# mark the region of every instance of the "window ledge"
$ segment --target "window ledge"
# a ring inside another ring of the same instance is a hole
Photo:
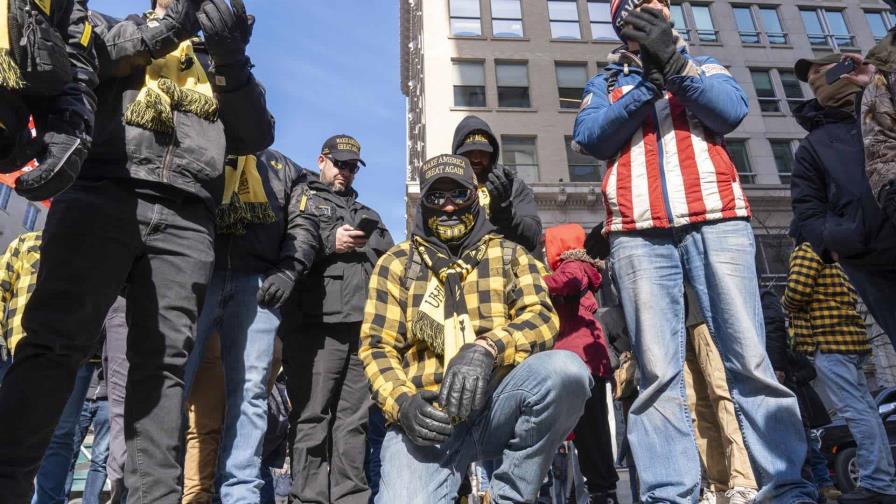
[[[484,36],[458,36],[450,35],[448,38],[452,40],[480,40],[484,41],[488,40],[488,37]]]
[[[534,113],[538,111],[538,110],[534,108],[504,107],[497,107],[494,111],[501,112],[515,112],[530,113]]]
[[[742,41],[741,46],[747,48],[766,48],[769,46],[768,45],[761,43],[743,43]]]
[[[558,108],[557,112],[562,113],[572,113],[576,114],[581,110],[578,108]]]
[[[765,45],[765,47],[777,49],[793,49],[794,47],[793,45],[789,44],[767,44],[769,45]]]
[[[487,112],[491,112],[495,110],[494,108],[490,107],[475,107],[457,106],[453,106],[455,107],[450,107],[449,111],[472,111]]]
[[[721,47],[725,45],[721,42],[708,42],[696,41],[691,44],[695,45],[700,46],[717,47]]]
[[[783,112],[761,112],[762,117],[787,117],[787,114]]]
[[[489,39],[491,41],[505,41],[524,42],[528,42],[532,40],[528,37],[498,37],[494,36]]]
[[[572,43],[583,44],[591,42],[589,40],[579,39],[555,39],[553,38],[549,40],[552,42],[568,43]]]

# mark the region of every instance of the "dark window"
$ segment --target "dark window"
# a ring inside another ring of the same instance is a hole
[[[779,70],[779,74],[783,90],[791,112],[805,100],[805,96],[800,82],[797,78],[794,72]]]
[[[458,107],[486,107],[485,92],[485,85],[484,68],[482,62],[464,62],[453,61],[454,79],[454,105]]]
[[[557,81],[560,107],[567,109],[579,109],[584,89],[588,79],[586,64],[562,63],[556,63],[556,77]]]
[[[40,213],[40,209],[33,203],[29,203],[26,209],[23,220],[23,226],[26,230],[30,231],[34,231],[38,217]]]
[[[777,9],[773,7],[760,7],[759,12],[763,27],[770,44],[787,44],[788,40],[787,34],[784,32]]]
[[[751,7],[733,7],[734,16],[739,32],[742,43],[751,44],[757,44],[761,43],[760,35],[754,20]]]
[[[789,185],[791,180],[793,161],[792,142],[788,140],[772,140],[770,143],[779,177],[782,184]]]
[[[842,12],[828,9],[801,9],[800,11],[810,43],[814,46],[826,46],[836,50],[841,47],[855,47],[854,38],[850,33]]]
[[[530,108],[528,69],[526,63],[496,63],[495,67],[498,96],[498,107],[521,108]]]
[[[704,42],[718,42],[718,35],[708,5],[692,5],[691,9],[694,19],[699,41]]]
[[[610,40],[612,41],[619,40],[612,25],[612,20],[610,14],[610,0],[588,0],[588,6],[592,35],[592,40]]]
[[[508,167],[513,168],[518,176],[525,182],[530,183],[539,181],[539,174],[537,158],[536,137],[508,136],[504,134],[501,138],[502,144],[502,163]]]
[[[520,0],[491,0],[493,27],[493,33],[494,37],[519,38],[524,37],[524,33]]]
[[[581,36],[577,4],[575,0],[548,0],[548,8],[552,39],[580,40]]]
[[[599,161],[595,158],[586,154],[576,152],[572,147],[572,136],[566,136],[565,141],[567,156],[570,182],[600,182],[605,171],[605,164]]]
[[[456,36],[481,36],[482,32],[480,14],[480,5],[479,0],[450,0],[449,6],[451,35]]]
[[[12,193],[12,189],[8,186],[4,184],[0,184],[0,209],[7,210],[10,198]]]
[[[775,91],[769,71],[763,70],[751,70],[752,79],[760,105],[761,112],[780,112],[780,103]]]
[[[743,184],[753,184],[755,181],[755,175],[752,169],[749,158],[746,140],[727,140],[726,145],[730,156],[737,169],[740,179]]]

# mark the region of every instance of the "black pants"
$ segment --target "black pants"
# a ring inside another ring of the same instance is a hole
[[[290,502],[309,504],[367,504],[370,495],[364,471],[368,412],[371,402],[368,383],[360,360],[357,355],[359,345],[360,323],[339,324],[303,324],[296,330],[281,331],[284,341],[284,363],[290,400],[294,407],[291,418],[293,444],[292,453],[292,472],[293,486],[290,492]]]
[[[585,410],[574,430],[575,435],[574,444],[578,453],[579,462],[582,472],[586,479],[589,493],[606,492],[615,492],[618,478],[613,459],[611,432],[608,419],[608,409],[606,387],[607,380],[594,376],[594,385],[591,391],[591,396],[585,403]]]
[[[127,446],[126,480],[129,503],[176,504],[180,501],[178,446],[182,409],[183,369],[192,346],[195,324],[213,264],[213,215],[197,198],[178,201],[136,194],[125,182],[105,181],[92,182],[80,181],[53,201],[44,232],[37,284],[22,321],[26,332],[0,392],[0,502],[19,504],[29,501],[31,483],[72,387],[77,368],[95,347],[105,317],[124,284],[128,285],[127,314],[130,325],[127,344],[127,357],[130,364],[125,407],[125,434]]]

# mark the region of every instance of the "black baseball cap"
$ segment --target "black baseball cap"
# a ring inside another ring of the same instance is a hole
[[[808,82],[808,74],[813,64],[826,65],[834,63],[838,63],[843,59],[843,55],[840,53],[832,53],[819,58],[804,58],[797,61],[794,67],[795,74],[800,81]]]
[[[477,150],[491,153],[495,152],[487,134],[487,133],[478,130],[468,134],[461,145],[457,150],[456,154],[460,155],[468,152]]]
[[[475,175],[469,161],[465,157],[456,155],[446,154],[431,158],[423,163],[419,171],[419,180],[421,189],[421,193],[426,193],[430,186],[436,181],[445,178],[457,181],[465,187],[472,189],[476,189]]]
[[[354,138],[348,135],[342,134],[337,134],[326,140],[322,147],[321,155],[329,156],[338,161],[356,161],[363,166],[367,164],[360,158],[361,147],[358,141]]]

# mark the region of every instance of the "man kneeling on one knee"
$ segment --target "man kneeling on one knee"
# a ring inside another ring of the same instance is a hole
[[[555,450],[573,429],[590,394],[591,376],[578,355],[564,350],[550,351],[560,325],[542,278],[541,267],[525,249],[497,235],[479,205],[473,169],[464,157],[441,155],[426,161],[419,172],[421,195],[410,239],[392,248],[379,260],[372,274],[359,351],[376,400],[391,424],[382,447],[382,482],[375,502],[443,503],[452,501],[471,461],[502,458],[490,489],[491,503],[534,502]]]

